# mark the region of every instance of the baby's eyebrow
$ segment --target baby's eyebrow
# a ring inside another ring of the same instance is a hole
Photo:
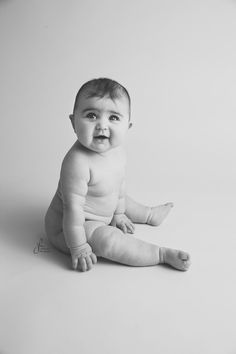
[[[122,117],[124,116],[120,113],[115,111],[109,111],[110,114],[118,115]]]
[[[91,108],[87,108],[82,111],[82,113],[85,113],[91,111],[89,112],[94,111],[98,111],[98,110],[92,107]]]

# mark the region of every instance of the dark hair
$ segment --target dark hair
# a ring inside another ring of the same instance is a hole
[[[77,94],[75,99],[74,108],[74,113],[78,105],[78,103],[79,97],[82,92],[86,91],[86,96],[89,97],[98,97],[102,98],[106,96],[113,100],[121,97],[124,95],[127,97],[129,105],[129,114],[130,112],[131,100],[128,92],[125,87],[120,84],[117,82],[108,78],[100,78],[96,79],[93,79],[89,81],[82,85]]]

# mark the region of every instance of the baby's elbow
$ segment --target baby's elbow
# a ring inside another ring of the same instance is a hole
[[[83,210],[83,209],[85,202],[85,196],[80,195],[76,194],[70,194],[68,195],[64,195],[63,198],[63,209],[66,210],[72,210],[79,209]]]
[[[76,217],[78,217],[84,214],[83,205],[76,203],[66,202],[64,203],[63,204],[63,215],[72,215]]]

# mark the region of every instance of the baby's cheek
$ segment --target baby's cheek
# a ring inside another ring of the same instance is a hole
[[[92,142],[92,138],[93,138],[92,134],[90,134],[84,129],[79,129],[76,133],[78,139],[81,144],[86,146],[90,144]]]

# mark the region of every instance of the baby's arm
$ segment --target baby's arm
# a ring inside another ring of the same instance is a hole
[[[96,263],[96,257],[87,241],[84,228],[84,224],[85,220],[83,208],[85,202],[85,198],[88,190],[89,172],[89,168],[85,162],[72,156],[65,159],[62,166],[61,177],[61,187],[63,203],[63,230],[66,243],[71,252],[72,262],[72,267],[77,270],[78,262],[83,271],[92,268],[93,263]]]
[[[125,233],[129,232],[130,233],[134,233],[134,229],[135,229],[134,225],[131,221],[125,214],[126,205],[125,204],[126,195],[125,194],[125,180],[123,180],[123,181],[120,188],[119,198],[117,206],[112,220],[111,223],[112,226],[115,226],[119,228]]]

